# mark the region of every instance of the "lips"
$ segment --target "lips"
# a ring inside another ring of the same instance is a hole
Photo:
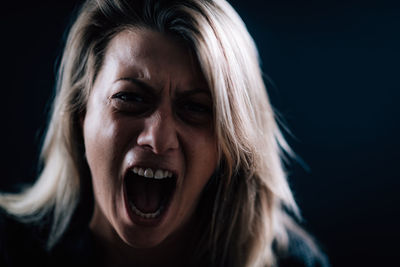
[[[133,220],[140,223],[152,223],[160,220],[167,211],[170,203],[175,191],[176,185],[176,176],[172,171],[160,169],[138,167],[134,167],[127,171],[125,178],[126,198],[129,211],[128,212]]]

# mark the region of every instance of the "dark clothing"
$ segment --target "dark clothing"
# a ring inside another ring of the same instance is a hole
[[[0,212],[0,266],[4,267],[8,266],[12,267],[27,266],[101,266],[101,262],[96,262],[100,258],[96,253],[96,244],[89,228],[75,227],[71,227],[58,244],[49,252],[45,251],[46,228],[35,226],[31,226],[18,222],[3,212]],[[314,255],[309,247],[300,239],[294,235],[290,233],[290,245],[288,253],[284,255],[279,255],[278,267],[324,267],[329,265],[325,259]]]

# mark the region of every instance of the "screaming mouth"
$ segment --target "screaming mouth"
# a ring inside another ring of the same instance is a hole
[[[176,176],[171,171],[159,169],[155,170],[148,168],[135,167],[127,172],[125,179],[126,193],[130,212],[145,221],[159,219],[165,212],[169,205],[176,187]]]

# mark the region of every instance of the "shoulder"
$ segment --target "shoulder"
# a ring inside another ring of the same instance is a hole
[[[292,230],[288,230],[288,237],[289,241],[288,246],[286,250],[280,250],[276,249],[277,258],[277,262],[279,267],[328,267],[330,266],[327,256],[323,253],[312,239],[311,237],[300,232],[297,232]]]

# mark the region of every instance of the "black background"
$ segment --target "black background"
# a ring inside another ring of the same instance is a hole
[[[399,73],[400,55],[400,4],[390,1],[330,1],[278,0],[272,1],[230,1],[242,17],[258,46],[264,73],[270,77],[275,85],[269,85],[269,92],[273,106],[279,111],[293,135],[286,134],[289,142],[304,164],[293,162],[289,169],[290,183],[303,214],[305,227],[316,236],[329,256],[333,266],[395,266],[398,258],[399,222],[399,169],[398,165],[400,144],[399,137],[399,111],[397,103],[400,99]],[[48,103],[52,96],[58,57],[62,50],[62,37],[70,20],[70,14],[80,1],[66,1],[20,1],[2,6],[0,13],[0,55],[2,152],[0,190],[13,190],[16,183],[33,181],[36,176],[36,162],[42,133],[46,125]]]

